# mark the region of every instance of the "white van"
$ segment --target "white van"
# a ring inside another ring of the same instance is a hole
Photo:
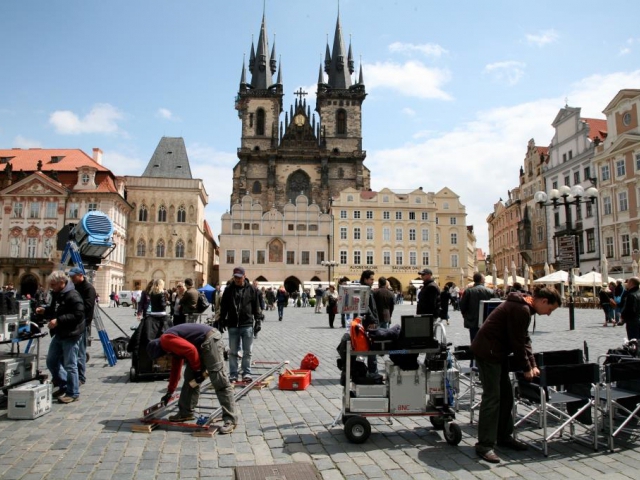
[[[127,307],[129,307],[133,305],[132,295],[136,295],[136,298],[139,298],[139,292],[137,291],[127,291],[123,290],[123,291],[118,292],[120,306]]]

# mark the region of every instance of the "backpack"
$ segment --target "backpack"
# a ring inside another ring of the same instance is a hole
[[[117,359],[123,359],[130,358],[131,354],[128,350],[128,344],[130,339],[127,337],[119,337],[111,340],[111,344]]]
[[[210,304],[205,295],[203,292],[199,292],[197,303],[195,309],[197,313],[204,313],[210,306]]]

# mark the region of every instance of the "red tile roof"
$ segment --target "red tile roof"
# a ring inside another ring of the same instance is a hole
[[[43,161],[42,171],[76,171],[80,167],[88,166],[93,167],[102,172],[109,172],[107,168],[97,163],[89,156],[80,149],[45,149],[37,148],[23,149],[16,148],[12,149],[0,149],[0,158],[11,158],[11,162],[14,174],[20,171],[29,172],[37,170],[37,165],[39,160]],[[62,157],[58,163],[51,163],[52,157]],[[0,166],[0,171],[5,169]]]
[[[538,154],[541,154],[548,155],[549,148],[548,147],[544,147],[536,146],[536,147]]]
[[[605,119],[581,118],[581,120],[589,125],[589,138],[593,141],[596,137],[603,141],[607,136],[607,123]]]
[[[361,198],[366,200],[375,198],[377,196],[378,192],[372,191],[361,191],[360,194]]]

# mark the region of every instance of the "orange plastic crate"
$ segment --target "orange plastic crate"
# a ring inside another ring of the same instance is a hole
[[[280,390],[305,390],[309,385],[311,381],[311,370],[299,370],[301,369],[291,370],[286,369],[279,377],[278,386]]]

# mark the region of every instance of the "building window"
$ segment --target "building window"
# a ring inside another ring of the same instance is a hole
[[[587,245],[587,252],[591,253],[596,251],[595,250],[595,233],[594,229],[588,229],[587,231],[586,229]]]
[[[27,241],[27,257],[30,258],[35,258],[36,254],[37,240],[37,238],[28,238]]]
[[[457,268],[458,266],[458,255],[456,254],[452,254],[450,258],[451,258],[451,268]]]
[[[373,211],[369,210],[367,211],[366,212],[366,218],[369,219],[373,219]]]
[[[159,240],[156,246],[156,257],[161,258],[165,257],[165,244],[163,240]]]
[[[361,252],[359,251],[354,251],[353,254],[353,264],[356,265],[360,265],[361,263]]]
[[[640,153],[637,153],[635,156],[635,158],[636,170],[640,170]]]
[[[340,262],[341,265],[346,265],[347,263],[347,251],[343,250],[342,250],[339,252]]]
[[[142,257],[146,256],[146,243],[144,240],[140,239],[137,244],[137,248],[136,255],[140,257]]]
[[[374,231],[373,227],[366,227],[366,240],[373,240],[374,238]]]
[[[396,228],[395,233],[396,231],[395,239],[396,237],[396,241],[402,241],[403,239],[403,229],[401,228]]]
[[[252,194],[261,194],[262,190],[261,189],[261,184],[259,181],[255,181],[253,184],[252,189]]]
[[[553,181],[552,184],[552,189],[556,189],[558,188],[558,184],[557,180],[555,181]]]
[[[184,241],[180,240],[176,243],[175,250],[175,257],[178,258],[184,258],[185,254],[185,246]]]
[[[383,264],[386,265],[390,265],[391,263],[391,252],[387,251],[384,251],[383,254]]]
[[[629,210],[628,209],[628,203],[627,192],[619,192],[618,194],[618,198],[619,210],[620,212]]]
[[[586,216],[586,218],[589,218],[593,216],[593,205],[589,202],[585,204]]]
[[[395,214],[395,219],[398,220],[402,220],[402,211],[396,211]]]
[[[30,206],[29,218],[35,219],[40,217],[40,202],[32,202],[31,201]]]
[[[589,180],[591,177],[590,170],[590,166],[588,166],[584,168],[584,178],[585,180]]]
[[[139,216],[138,220],[141,222],[145,222],[148,221],[148,214],[147,209],[145,205],[141,205],[139,212]],[[71,218],[77,218],[77,204],[75,204],[76,206],[76,216]]]
[[[436,217],[435,220],[436,225],[439,225],[439,217]]]
[[[563,163],[565,163],[567,160],[567,154],[565,153],[563,153],[562,156]]]
[[[412,228],[410,228],[409,231],[409,241],[415,242],[416,240],[416,229]]]
[[[336,135],[347,135],[347,115],[345,109],[339,109],[336,113]]]
[[[246,265],[250,263],[250,250],[246,249],[242,249],[244,250],[241,250],[241,264]]]
[[[360,240],[361,238],[361,231],[360,227],[354,227],[353,236],[354,240]]]
[[[606,215],[611,215],[612,211],[611,197],[606,196],[608,197],[603,197],[603,214]]]
[[[613,237],[607,237],[605,238],[606,256],[608,258],[613,258],[614,256],[614,246]]]
[[[383,220],[389,220],[390,218],[390,212],[388,211],[384,211],[383,214]]]
[[[416,218],[415,212],[414,211],[410,211],[409,214],[409,220],[415,220]]]
[[[428,221],[428,212],[421,212],[421,217],[423,221]]]
[[[374,252],[372,251],[367,251],[366,254],[366,264],[369,265],[373,265],[374,261]]]
[[[450,224],[452,225],[456,225],[457,223],[457,218],[455,217],[450,217]]]
[[[457,233],[454,232],[450,234],[450,243],[453,245],[457,245]]]
[[[422,242],[429,242],[429,230],[427,229],[422,229]]]
[[[345,210],[341,210],[340,213],[340,218],[343,219],[347,219],[347,211]]]
[[[436,244],[439,245],[440,243],[440,234],[438,233],[436,233]]]
[[[416,197],[415,199],[415,203],[417,204],[421,204],[422,202],[421,203],[422,198],[420,197]]]
[[[12,218],[22,218],[23,216],[23,203],[21,202],[14,202],[13,207]]]
[[[620,236],[622,237],[621,238],[622,256],[629,256],[631,252],[630,245],[630,238],[629,234],[624,234]]]
[[[266,251],[264,250],[257,250],[256,253],[256,264],[265,264],[266,262]]]
[[[287,251],[286,254],[286,263],[289,265],[291,265],[295,264],[295,251]]]
[[[383,230],[383,241],[390,241],[390,228],[388,227],[384,227]]]
[[[88,202],[88,212],[97,211],[98,209],[98,203],[94,202],[90,202],[89,204]]]
[[[417,264],[417,252],[412,251],[410,252],[409,253],[409,265],[414,266],[418,265]]]
[[[542,242],[543,240],[543,230],[544,230],[542,226],[538,226],[537,229],[537,240],[538,242]]]
[[[260,108],[256,110],[256,135],[261,136],[265,135],[265,113],[264,109]]]
[[[56,218],[57,216],[57,209],[58,203],[56,202],[47,202],[46,205],[46,211],[45,218]]]
[[[564,185],[566,186],[570,186],[570,178],[568,175],[564,177]]]
[[[616,176],[620,177],[625,175],[625,163],[624,159],[622,159],[616,161]]]
[[[69,218],[74,219],[78,218],[79,214],[79,207],[78,203],[70,203],[69,205],[69,209],[68,214]]]
[[[575,171],[574,174],[574,184],[576,184],[580,183],[580,173],[579,171]]]
[[[320,265],[325,259],[325,252],[323,251],[317,251],[316,254],[316,264]]]
[[[226,255],[226,263],[229,264],[235,264],[235,250],[227,250]]]
[[[388,195],[384,195],[383,198],[383,203],[389,203],[390,199],[389,201],[389,197]]]
[[[166,218],[167,212],[165,207],[164,206],[160,206],[158,210],[158,222],[166,222]]]
[[[348,195],[347,198],[347,202],[353,202],[354,200],[354,196],[352,195]]]
[[[180,206],[178,209],[177,214],[177,222],[180,223],[185,223],[186,221],[186,210],[184,206]]]
[[[340,227],[340,239],[342,240],[346,240],[347,238],[347,227]]]
[[[353,214],[353,218],[356,219],[360,219],[361,217],[361,212],[358,210],[354,210]]]
[[[401,251],[397,251],[395,256],[396,258],[396,265],[400,266],[403,265],[403,252]]]
[[[610,174],[609,165],[603,165],[601,168],[601,177],[602,181],[605,181],[610,179]]]
[[[310,263],[310,252],[308,251],[301,251],[301,264],[305,265],[309,265]]]
[[[449,208],[449,204],[448,202],[444,202],[443,204],[443,208],[444,210],[448,210]]]
[[[294,231],[294,224],[288,224],[288,231]],[[245,224],[245,230],[249,230],[249,223]]]
[[[423,251],[422,254],[422,265],[425,266],[429,265],[430,263],[430,256],[429,252]]]

